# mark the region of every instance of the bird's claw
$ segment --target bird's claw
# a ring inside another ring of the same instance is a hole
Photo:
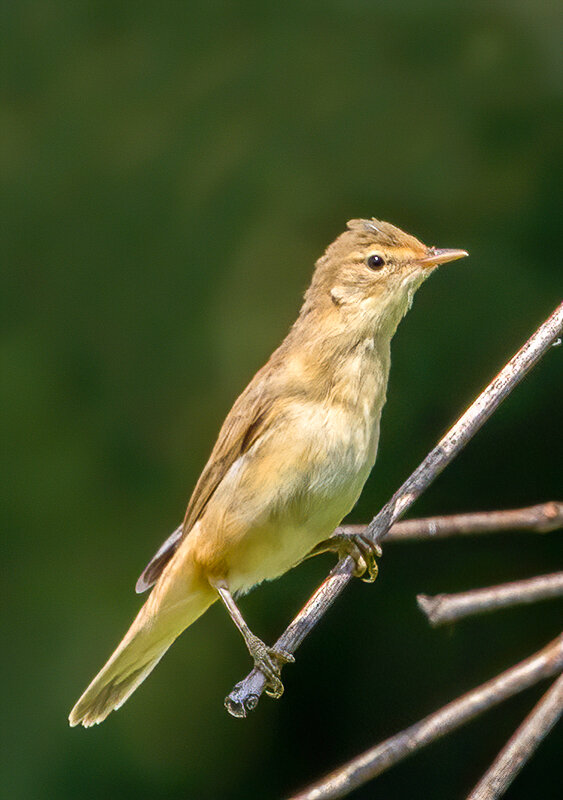
[[[284,687],[280,677],[282,666],[287,663],[291,663],[295,661],[294,655],[284,650],[269,647],[261,640],[257,637],[253,637],[252,641],[249,644],[249,650],[254,662],[255,667],[263,673],[267,680],[265,691],[271,698],[278,699],[283,695]]]
[[[330,538],[335,540],[335,549],[341,558],[347,556],[351,556],[355,563],[354,576],[361,577],[364,582],[368,583],[372,583],[376,580],[378,573],[378,566],[376,561],[376,557],[380,557],[382,553],[381,547],[365,535],[357,533],[351,534],[338,532]]]

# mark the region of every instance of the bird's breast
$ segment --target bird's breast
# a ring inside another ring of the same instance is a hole
[[[314,404],[309,408],[302,410],[302,418],[299,426],[305,447],[302,456],[302,490],[298,495],[303,494],[304,515],[317,506],[331,512],[331,522],[336,518],[338,523],[356,501],[375,460],[379,435],[379,415],[375,415],[370,405],[352,407],[346,404],[332,403]]]
[[[233,465],[219,486],[207,509],[202,525],[202,549],[210,552],[224,571],[232,590],[244,592],[257,583],[279,576],[296,564],[318,543],[329,536],[356,502],[375,460],[379,436],[379,420],[385,396],[386,378],[381,369],[364,370],[353,364],[340,365],[341,380],[334,380],[322,397],[287,396],[269,430]]]
[[[278,577],[304,558],[317,543],[328,537],[355,504],[375,460],[379,431],[379,421],[366,414],[361,420],[343,407],[310,404],[293,408],[293,420],[287,420],[281,431],[249,458],[248,465],[239,465],[241,481],[236,504],[236,546],[228,549],[229,581],[233,591],[245,591],[257,583]]]

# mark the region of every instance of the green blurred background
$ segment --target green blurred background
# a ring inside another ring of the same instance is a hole
[[[127,706],[98,729],[69,730],[66,713],[122,635],[141,602],[132,590],[137,576],[162,539],[177,525],[225,413],[294,320],[315,260],[351,217],[379,215],[434,245],[468,248],[472,258],[446,267],[424,287],[397,335],[378,463],[351,520],[368,520],[479,390],[561,298],[560,215],[561,25],[555,1],[530,0],[453,3],[436,0],[288,2],[19,2],[4,6],[2,57],[6,97],[1,108],[4,233],[3,429],[7,453],[4,508],[3,789],[11,800],[82,798],[226,798],[279,798],[543,646],[557,631],[562,606],[550,602],[432,631],[416,609],[415,593],[460,590],[552,571],[558,566],[557,536],[509,535],[469,541],[387,547],[376,586],[353,585],[286,670],[286,696],[278,704],[266,699],[248,721],[233,720],[223,711],[222,698],[248,670],[250,660],[222,609],[214,608],[181,638]],[[561,494],[561,351],[553,350],[414,510],[419,515],[540,503]],[[543,690],[544,684],[514,699],[356,793],[361,798],[450,798],[463,796]],[[247,597],[241,605],[256,633],[273,641],[332,564],[328,557],[309,563]],[[512,788],[511,798],[555,797],[560,754],[555,731]]]

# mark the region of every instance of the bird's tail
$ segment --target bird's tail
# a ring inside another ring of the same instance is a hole
[[[183,581],[181,596],[175,597],[177,585],[168,585],[164,575],[154,589],[116,650],[82,695],[69,715],[70,726],[82,724],[85,728],[102,722],[112,711],[120,707],[151,672],[180,633],[197,619],[215,600],[216,596],[208,586],[195,586],[186,593],[186,585]],[[169,583],[177,584],[177,580]]]

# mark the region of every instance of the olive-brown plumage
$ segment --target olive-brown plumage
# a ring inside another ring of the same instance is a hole
[[[381,410],[384,405],[389,372],[391,339],[417,288],[438,264],[466,255],[465,251],[432,249],[388,223],[375,220],[353,220],[318,261],[300,313],[289,334],[236,401],[219,432],[218,440],[189,501],[183,525],[166,542],[138,580],[137,591],[155,586],[119,647],[73,708],[69,723],[88,726],[101,721],[115,708],[119,708],[153,668],[176,637],[220,597],[243,636],[255,663],[267,674],[273,696],[281,695],[278,662],[289,657],[266,647],[247,627],[232,597],[265,580],[275,579],[319,547],[355,504],[376,457]]]

